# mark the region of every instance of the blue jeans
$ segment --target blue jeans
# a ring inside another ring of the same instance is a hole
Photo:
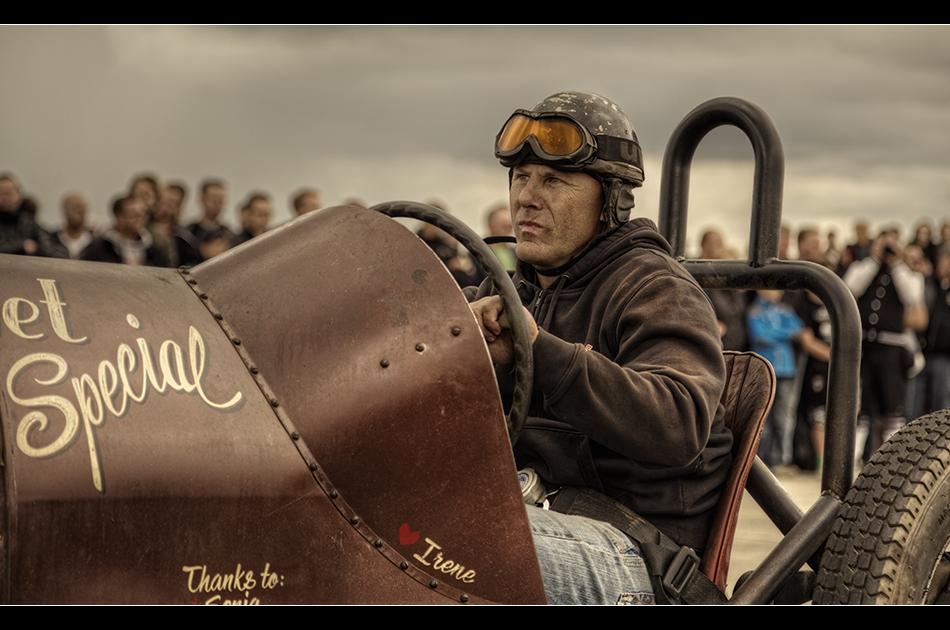
[[[923,369],[911,383],[910,389],[911,393],[908,400],[912,403],[908,406],[907,420],[910,421],[926,413],[943,409],[950,408],[950,355],[928,355]]]
[[[796,419],[796,410],[798,403],[798,393],[795,389],[796,379],[792,377],[785,378],[779,377],[776,381],[776,391],[772,408],[763,428],[757,453],[762,461],[770,468],[784,464],[791,464],[793,457],[793,442]]]
[[[527,510],[549,604],[655,604],[655,599],[649,574],[637,546],[624,534],[609,524],[578,516],[568,515],[528,506]]]

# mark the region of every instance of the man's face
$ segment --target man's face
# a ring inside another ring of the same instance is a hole
[[[124,203],[122,212],[115,216],[115,228],[118,233],[129,239],[137,239],[145,224],[146,208],[144,202],[138,198],[131,198]]]
[[[803,236],[799,243],[799,258],[804,261],[819,262],[821,259],[820,242],[818,234],[813,232],[809,232]]]
[[[216,221],[224,207],[226,202],[226,192],[224,188],[220,186],[209,186],[203,194],[201,199],[205,214],[205,218],[211,221]]]
[[[548,166],[537,164],[523,164],[513,169],[509,198],[512,221],[517,244],[517,257],[542,269],[553,269],[565,264],[604,228],[601,220],[604,202],[601,184],[585,173],[559,171]]]
[[[19,207],[21,200],[19,191],[15,183],[9,179],[0,179],[0,211],[15,212]]]
[[[502,207],[492,213],[489,225],[490,236],[511,236],[513,227],[510,211],[506,208]]]
[[[162,224],[172,222],[177,222],[180,212],[181,204],[183,200],[181,193],[176,189],[166,187],[162,191],[158,202],[153,209],[152,213],[152,217],[155,222]]]
[[[85,225],[87,210],[87,203],[83,197],[76,195],[72,195],[63,201],[63,211],[67,226],[72,229],[82,229]]]
[[[155,190],[149,181],[144,180],[135,181],[131,191],[131,196],[137,197],[143,200],[147,208],[152,208],[158,201]]]
[[[271,218],[272,212],[271,206],[269,201],[265,199],[255,199],[244,213],[244,227],[252,234],[256,236],[266,231],[268,225]]]
[[[183,194],[180,189],[169,187],[164,187],[161,193],[160,199],[169,203],[176,211],[180,210],[183,200]]]
[[[704,240],[701,244],[703,258],[714,258],[717,253],[722,249],[723,243],[721,235],[717,232],[708,232],[705,236]]]

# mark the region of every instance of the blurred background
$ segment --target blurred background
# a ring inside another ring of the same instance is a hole
[[[492,140],[509,114],[561,89],[593,90],[617,102],[633,122],[645,154],[646,182],[637,200],[638,214],[656,219],[662,154],[673,128],[695,105],[718,96],[737,96],[758,104],[770,115],[782,137],[786,155],[785,222],[794,233],[806,225],[837,232],[839,245],[851,240],[856,219],[866,220],[874,227],[897,226],[906,240],[922,216],[937,224],[950,217],[950,29],[942,26],[22,26],[0,26],[0,171],[14,173],[24,195],[36,200],[38,224],[51,230],[62,224],[61,200],[68,191],[79,191],[89,200],[89,223],[106,228],[111,224],[110,198],[128,189],[134,176],[145,173],[188,185],[181,224],[198,219],[197,184],[207,176],[226,180],[229,194],[221,222],[240,230],[238,206],[252,189],[266,191],[273,199],[272,227],[292,218],[291,194],[304,186],[318,189],[323,207],[357,199],[368,205],[398,199],[437,202],[484,234],[486,210],[507,198],[507,172],[493,159]],[[713,226],[741,253],[747,247],[752,184],[752,151],[746,138],[734,128],[721,128],[710,134],[697,153],[692,179],[688,253],[698,253],[700,233]]]

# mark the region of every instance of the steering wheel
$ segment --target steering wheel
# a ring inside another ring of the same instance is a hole
[[[429,223],[443,230],[464,246],[476,259],[486,271],[501,299],[512,330],[516,370],[512,405],[506,420],[511,446],[515,445],[526,420],[530,404],[533,385],[533,355],[530,333],[521,302],[514,285],[507,271],[485,242],[465,223],[437,208],[416,202],[396,201],[375,205],[372,209],[392,218],[399,217],[410,218]]]

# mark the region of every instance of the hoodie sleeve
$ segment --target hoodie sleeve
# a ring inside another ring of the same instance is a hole
[[[604,315],[596,344],[569,343],[542,329],[534,345],[534,364],[546,367],[536,371],[535,385],[545,396],[545,406],[553,415],[614,450],[638,462],[663,466],[686,466],[696,461],[706,448],[716,416],[725,377],[718,327],[711,304],[702,290],[683,273],[659,272],[630,289],[625,282],[596,307]]]

